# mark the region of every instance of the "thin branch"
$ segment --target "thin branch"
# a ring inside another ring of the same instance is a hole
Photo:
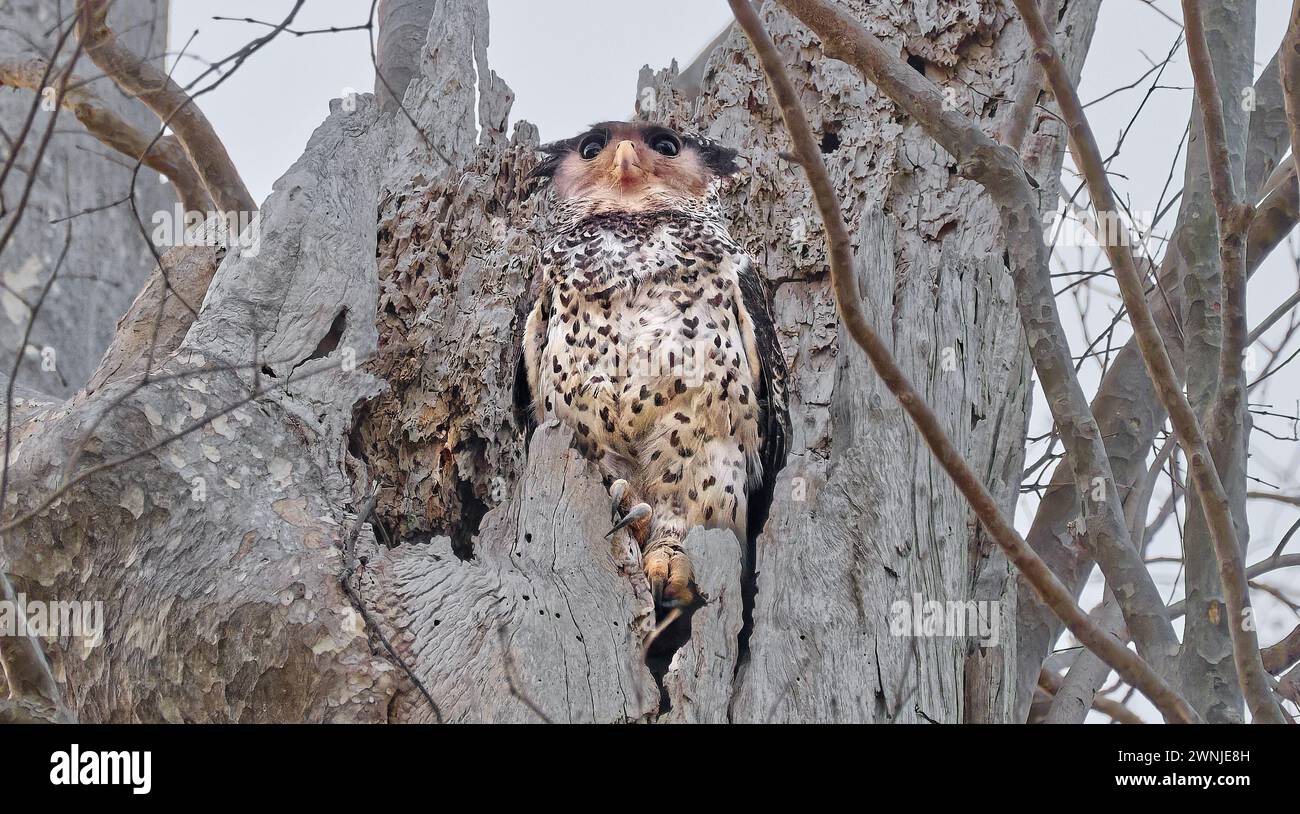
[[[252,213],[258,208],[213,127],[191,97],[165,73],[119,44],[106,19],[109,0],[79,0],[77,7],[77,32],[90,59],[127,93],[138,98],[172,129],[215,204],[221,212]]]
[[[1142,280],[1126,240],[1107,241],[1104,246],[1113,268],[1149,373],[1187,457],[1192,478],[1204,512],[1218,561],[1231,623],[1234,658],[1255,721],[1286,721],[1268,689],[1259,659],[1259,648],[1253,625],[1247,624],[1250,602],[1236,531],[1233,525],[1230,504],[1198,419],[1183,393],[1143,292]],[[1035,42],[1035,59],[1044,65],[1048,79],[1070,131],[1070,145],[1077,166],[1083,171],[1098,219],[1117,218],[1115,201],[1094,136],[1079,103],[1078,96],[1053,45],[1052,38],[1031,0],[1014,0]]]
[[[1004,549],[1009,560],[1024,573],[1044,602],[1063,619],[1075,636],[1151,699],[1169,721],[1190,722],[1199,717],[1147,663],[1093,623],[1043,561],[1032,552],[1001,513],[997,503],[944,432],[942,424],[898,366],[889,347],[871,328],[857,299],[849,236],[817,143],[778,54],[752,7],[744,0],[728,0],[734,15],[750,40],[775,95],[800,162],[806,172],[827,234],[832,284],[845,330],[865,352],[878,376],[899,401],[934,454],[993,539]],[[837,52],[828,45],[832,38],[842,45],[850,32],[846,23],[856,29],[858,45],[870,52],[877,67],[882,64],[895,68],[894,77],[902,71],[917,75],[854,21],[840,20],[841,38],[837,39],[818,29],[829,55]],[[786,2],[798,17],[813,12],[836,19],[839,14],[817,2]],[[895,82],[884,84],[875,76],[877,86],[892,96],[902,92]]]
[[[1247,493],[1247,497],[1253,499],[1260,499],[1287,504],[1293,506],[1300,507],[1300,496],[1287,495],[1274,492],[1268,492],[1252,490]]]
[[[61,99],[62,106],[74,114],[90,134],[106,145],[131,159],[140,161],[168,178],[185,208],[194,211],[207,211],[209,199],[203,185],[180,144],[173,136],[152,140],[124,120],[91,91],[84,80],[72,76],[67,91]],[[0,62],[0,84],[35,91],[38,95],[44,93],[49,67],[44,59]]]
[[[1118,723],[1127,724],[1143,724],[1143,720],[1121,703],[1097,694],[1093,699],[1091,708],[1108,716]],[[1062,676],[1045,668],[1040,672],[1039,685],[1046,693],[1055,697],[1063,683]]]
[[[1293,567],[1300,567],[1300,554],[1289,554],[1291,555],[1274,556],[1253,564],[1246,568],[1246,579],[1253,579],[1276,570]],[[1186,613],[1186,603],[1181,600],[1170,605],[1169,610],[1171,618],[1177,619]]]
[[[1262,650],[1262,659],[1265,669],[1270,673],[1276,675],[1282,672],[1294,664],[1300,661],[1300,626],[1296,626],[1283,640]]]

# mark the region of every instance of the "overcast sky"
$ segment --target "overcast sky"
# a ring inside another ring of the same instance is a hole
[[[640,66],[665,67],[674,57],[684,66],[730,19],[723,0],[664,0],[632,6],[595,4],[578,0],[491,0],[490,63],[518,95],[511,119],[525,118],[539,125],[544,140],[572,135],[592,121],[628,116]],[[365,31],[298,38],[283,36],[250,60],[227,84],[200,99],[257,199],[266,197],[274,180],[299,156],[310,134],[328,112],[328,101],[350,89],[369,91],[374,82]],[[1181,48],[1147,101],[1118,158],[1111,165],[1114,188],[1134,212],[1152,212],[1182,185],[1182,162],[1172,162],[1191,106],[1191,77]],[[1079,91],[1086,102],[1135,80],[1168,53],[1179,33],[1177,0],[1157,0],[1155,10],[1139,0],[1105,2]],[[177,0],[172,3],[172,49],[182,48],[193,31],[200,31],[187,50],[210,60],[231,52],[265,29],[242,22],[213,21],[214,6],[227,16],[280,20],[292,4],[287,0],[228,0],[218,3]],[[1252,325],[1296,288],[1296,268],[1285,249],[1275,253],[1249,286]],[[1150,78],[1134,89],[1116,94],[1087,110],[1104,153],[1108,155],[1150,88]],[[1251,475],[1296,490],[1297,444],[1271,441],[1256,431]],[[369,0],[310,0],[294,25],[302,29],[363,23]],[[1251,506],[1251,563],[1271,549],[1295,518],[1294,510],[1257,502]],[[1278,413],[1295,414],[1300,407],[1300,363],[1269,380],[1251,399]],[[1258,4],[1257,70],[1263,67],[1277,47],[1285,29],[1289,2],[1266,0]],[[1256,591],[1263,643],[1276,641],[1295,624],[1296,614]],[[1098,286],[1089,335],[1103,327],[1119,303]],[[1172,599],[1181,594],[1180,568],[1156,566],[1159,582]],[[1300,575],[1293,568],[1264,580],[1300,594]],[[1153,548],[1155,554],[1177,554],[1180,539],[1172,525]],[[1295,435],[1294,423],[1260,416],[1256,424],[1280,435]],[[1043,432],[1050,422],[1042,399],[1037,400],[1033,420],[1035,432]],[[1092,262],[1075,250],[1059,257],[1076,271]],[[1096,365],[1084,365],[1084,389],[1094,391],[1099,372]],[[1026,500],[1017,514],[1017,526],[1026,529],[1034,501]],[[182,60],[178,77],[193,76],[199,63]],[[1085,593],[1085,603],[1100,598],[1099,580]],[[1078,325],[1073,326],[1075,352],[1085,344]],[[1128,338],[1127,330],[1119,331],[1116,346]],[[1153,511],[1164,497],[1157,493]]]
[[[723,0],[657,0],[633,13],[617,13],[583,0],[490,0],[490,63],[517,94],[511,121],[522,117],[538,125],[545,140],[571,136],[593,121],[627,118],[631,112],[640,66],[666,67],[675,57],[684,65],[728,23],[731,14]],[[348,89],[371,91],[375,80],[365,31],[297,37],[282,35],[253,57],[225,83],[199,101],[220,132],[255,199],[269,195],[272,183],[298,158],[310,134],[328,113],[328,102]],[[293,5],[292,0],[223,0],[219,3],[172,0],[171,49],[180,50],[197,30],[186,52],[210,61],[230,53],[268,29],[241,21],[243,17],[279,22]],[[308,0],[292,27],[301,30],[364,24],[370,0]],[[182,59],[176,75],[183,82],[204,68],[196,59]],[[214,12],[240,21],[213,20]]]

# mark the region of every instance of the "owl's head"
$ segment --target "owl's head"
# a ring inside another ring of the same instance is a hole
[[[593,210],[618,211],[639,211],[655,205],[666,198],[702,199],[707,196],[714,180],[736,173],[736,151],[699,137],[680,133],[664,126],[645,123],[606,122],[597,124],[578,136],[540,147],[547,158],[532,172],[535,177],[551,178],[558,199],[588,202]]]

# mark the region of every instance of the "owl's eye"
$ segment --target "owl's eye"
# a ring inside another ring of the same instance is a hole
[[[604,148],[606,144],[606,140],[603,134],[591,134],[582,141],[579,147],[579,153],[582,159],[590,161],[596,158]]]
[[[680,151],[680,143],[676,137],[668,134],[656,136],[651,145],[656,152],[668,157],[674,157],[678,155]]]

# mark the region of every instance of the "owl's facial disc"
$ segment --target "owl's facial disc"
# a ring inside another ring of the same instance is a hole
[[[556,191],[562,199],[578,199],[590,204],[592,211],[639,211],[651,207],[665,196],[696,198],[703,197],[716,174],[702,159],[697,150],[669,128],[638,123],[611,122],[600,125],[567,143],[567,151],[559,161],[553,176]]]

